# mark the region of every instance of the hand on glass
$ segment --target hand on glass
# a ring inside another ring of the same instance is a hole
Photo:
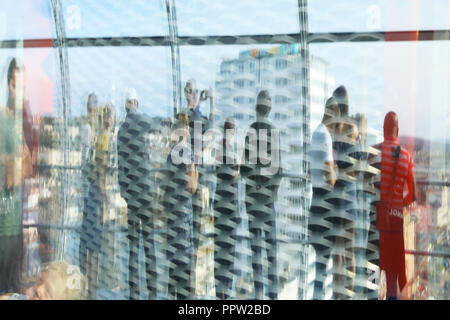
[[[200,96],[200,101],[204,101],[208,99],[208,98],[212,101],[214,98],[214,92],[212,88],[211,87],[207,90],[202,90]]]

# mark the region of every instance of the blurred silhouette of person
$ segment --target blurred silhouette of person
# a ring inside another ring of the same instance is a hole
[[[99,261],[99,256],[102,246],[102,240],[104,236],[103,229],[106,211],[109,206],[108,195],[108,185],[111,181],[110,177],[112,173],[115,159],[115,140],[113,136],[115,113],[114,107],[110,102],[107,105],[98,109],[97,129],[92,150],[93,159],[92,164],[91,175],[87,178],[90,179],[88,195],[83,217],[80,241],[80,251],[81,261],[86,261],[86,265],[82,267],[83,271],[86,267],[86,273],[88,285],[88,299],[92,300],[96,298],[96,293],[98,281]],[[90,106],[96,108],[92,105]]]
[[[117,286],[119,280],[118,276],[117,263],[115,257],[116,235],[115,228],[117,224],[117,212],[115,204],[115,194],[113,191],[117,183],[117,141],[115,121],[116,116],[115,106],[109,101],[107,104],[99,109],[99,115],[96,154],[100,171],[101,200],[103,204],[103,211],[102,215],[103,225],[103,231],[101,241],[101,255],[99,267],[100,271],[98,282],[103,288],[113,288]]]
[[[224,125],[222,147],[222,161],[218,165],[216,171],[218,185],[216,189],[216,194],[214,198],[214,225],[215,229],[214,254],[214,272],[216,292],[217,299],[225,299],[230,298],[234,273],[234,267],[236,240],[236,236],[235,232],[241,220],[238,209],[238,180],[240,167],[239,167],[234,139],[236,131],[234,118],[230,117],[225,120]]]
[[[27,146],[27,151],[26,155],[28,158],[28,150],[31,161],[32,170],[30,174],[25,177],[21,187],[22,199],[21,208],[22,206],[22,217],[23,223],[27,224],[31,222],[30,218],[30,203],[28,202],[31,192],[32,187],[35,182],[34,178],[38,177],[39,172],[38,157],[40,138],[39,128],[35,125],[32,112],[29,101],[26,96],[27,80],[26,68],[21,59],[17,58],[10,58],[7,74],[7,81],[12,86],[6,86],[8,91],[6,103],[11,109],[14,104],[14,109],[18,112],[16,117],[17,125],[22,127],[23,131],[20,137]],[[27,279],[31,279],[36,276],[36,266],[39,262],[38,254],[35,249],[23,242],[21,266]],[[22,240],[38,232],[36,228],[24,228],[22,232]],[[0,105],[5,106],[4,102],[0,102]],[[15,75],[16,71],[18,73],[17,80]],[[15,88],[16,84],[22,88]],[[18,96],[19,90],[23,91]],[[27,158],[27,164],[30,159]]]
[[[413,203],[416,199],[416,194],[413,158],[405,148],[399,145],[398,136],[399,130],[398,117],[395,112],[391,111],[386,114],[383,127],[384,137],[384,141],[375,147],[381,150],[381,182],[379,186],[380,190],[380,201],[377,205],[377,228],[379,232],[380,239],[379,244],[380,262],[380,270],[386,271],[386,298],[394,300],[398,298],[397,292],[402,291],[405,286],[407,281],[406,277],[405,254],[403,227],[403,219],[406,212],[405,207]],[[384,210],[382,204],[386,205]]]
[[[353,283],[354,279],[349,275],[345,275],[348,271],[355,272],[353,244],[354,232],[354,221],[357,209],[356,204],[356,189],[355,178],[351,176],[352,162],[348,156],[352,149],[356,144],[356,139],[358,135],[358,130],[356,125],[353,120],[349,116],[349,110],[348,93],[344,86],[339,86],[333,93],[333,97],[338,102],[339,118],[332,135],[333,141],[333,147],[335,155],[336,173],[336,181],[334,185],[332,200],[334,212],[332,219],[334,226],[334,241],[332,254],[333,258],[333,299],[347,299],[352,297]]]
[[[150,158],[149,136],[152,129],[152,119],[148,116],[137,111],[139,105],[135,88],[129,88],[126,93],[125,106],[127,114],[125,120],[120,126],[117,137],[118,159],[118,178],[121,197],[127,202],[127,213],[129,248],[129,296],[132,301],[140,298],[139,275],[139,241],[141,234],[143,238],[145,257],[145,276],[150,299],[156,299],[156,260],[153,229],[153,213],[151,208],[153,200],[152,193],[153,183],[151,174],[152,170]]]
[[[177,138],[167,158],[167,174],[164,187],[164,206],[167,216],[167,244],[166,255],[169,263],[168,286],[168,292],[169,298],[173,298],[178,300],[188,299],[194,297],[193,276],[194,242],[193,235],[193,207],[192,203],[193,195],[197,191],[198,173],[196,169],[189,139],[189,119],[186,113],[178,113],[172,137]]]
[[[88,97],[85,120],[82,125],[82,129],[80,133],[81,138],[82,176],[83,218],[83,223],[89,215],[88,210],[88,202],[90,195],[91,186],[94,180],[94,171],[95,167],[94,160],[94,149],[97,125],[98,103],[97,97],[94,93],[90,93]],[[88,235],[83,232],[83,226],[80,238],[79,251],[79,264],[81,272],[86,275],[87,270],[88,250],[87,245],[89,240],[86,236]]]
[[[24,192],[24,180],[32,175],[32,161],[30,148],[32,136],[28,122],[29,109],[24,112],[25,74],[23,65],[18,59],[14,58],[9,61],[4,78],[0,84],[1,93],[0,102],[0,130],[2,134],[2,139],[0,145],[0,180],[2,185],[0,199],[0,293],[9,292],[20,292],[20,279],[22,267],[21,263],[22,253],[22,200],[27,198]],[[25,112],[25,121],[23,118]]]
[[[203,154],[205,147],[203,137],[206,131],[214,126],[214,93],[212,89],[207,90],[203,90],[199,93],[195,79],[189,79],[185,85],[184,91],[187,107],[183,112],[188,115],[191,150],[195,159],[196,169],[199,175],[197,192],[193,195],[194,225],[194,255],[196,255],[201,241],[201,221],[202,215],[206,210],[205,205],[209,204],[213,205],[213,197],[215,193],[215,180],[214,167],[210,165],[204,164]],[[209,99],[210,104],[209,117],[204,116],[200,109],[200,103]]]
[[[336,181],[335,165],[333,155],[333,144],[331,135],[327,126],[332,118],[335,118],[338,111],[338,106],[337,101],[333,98],[329,98],[326,103],[323,117],[321,122],[313,133],[309,152],[310,166],[310,170],[313,192],[308,227],[310,234],[310,244],[314,247],[316,256],[315,269],[315,274],[313,299],[324,300],[324,282],[326,274],[326,267],[330,252],[331,246],[329,242],[324,238],[324,233],[329,230],[326,223],[323,219],[324,214],[327,210],[326,206],[323,201],[326,195],[330,193]]]
[[[33,203],[30,197],[32,190],[37,184],[39,180],[39,159],[40,131],[38,125],[35,123],[29,100],[26,95],[26,69],[23,65],[23,87],[24,92],[23,97],[22,120],[23,138],[30,152],[31,162],[32,168],[30,176],[24,179],[22,187],[22,218],[24,224],[36,224],[37,214],[36,210],[32,210]],[[22,263],[26,281],[34,279],[37,275],[38,267],[40,263],[38,238],[39,234],[38,229],[34,227],[23,228],[23,259]],[[27,240],[33,240],[30,242]]]
[[[371,179],[375,174],[371,169],[368,160],[371,155],[371,151],[367,141],[367,119],[365,115],[358,113],[353,117],[358,127],[358,134],[354,151],[349,155],[357,161],[353,166],[353,171],[352,176],[356,178],[356,192],[357,208],[355,220],[354,246],[355,258],[355,294],[357,299],[365,299],[370,291],[364,284],[368,282],[367,265],[368,261],[367,257],[367,253],[369,237],[369,233],[371,222],[371,205],[375,196],[374,189],[370,187]]]
[[[268,284],[268,295],[270,299],[276,299],[278,294],[277,253],[276,220],[276,213],[274,204],[277,198],[281,175],[280,139],[278,131],[268,119],[272,106],[270,94],[267,90],[262,90],[257,94],[256,111],[256,121],[251,124],[245,139],[245,164],[241,164],[241,171],[246,183],[245,201],[251,239],[252,263],[254,290],[256,299],[262,299],[264,294],[264,286]],[[264,266],[268,266],[268,273],[264,271]],[[263,256],[267,256],[267,263]]]

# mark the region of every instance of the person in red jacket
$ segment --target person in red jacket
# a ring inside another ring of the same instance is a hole
[[[389,227],[384,226],[382,227],[378,226],[380,238],[379,246],[380,262],[380,270],[385,270],[387,290],[386,295],[387,299],[397,299],[397,284],[401,292],[406,284],[405,254],[403,228],[403,217],[405,212],[404,208],[415,201],[415,182],[413,170],[414,166],[413,158],[405,148],[399,145],[398,138],[399,127],[398,124],[398,117],[395,112],[390,111],[386,115],[384,121],[384,141],[376,147],[381,150],[381,182],[379,187],[380,191],[380,201],[390,202],[390,208],[388,211],[389,218],[392,223]],[[376,215],[380,215],[379,208]]]

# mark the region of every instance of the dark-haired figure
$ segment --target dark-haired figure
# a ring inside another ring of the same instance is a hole
[[[264,287],[268,286],[268,295],[270,299],[276,299],[278,294],[277,253],[276,220],[276,214],[274,204],[277,198],[281,177],[280,139],[278,131],[268,119],[271,108],[271,98],[267,90],[262,90],[258,93],[256,107],[256,121],[251,124],[245,140],[245,160],[241,167],[241,171],[246,183],[246,195],[245,200],[249,223],[249,230],[251,238],[252,264],[255,299],[264,299]],[[264,272],[267,265],[268,272]]]
[[[149,294],[149,299],[156,299],[157,294],[156,285],[157,276],[156,271],[156,257],[154,241],[154,212],[152,211],[154,186],[155,181],[152,172],[152,161],[150,161],[150,137],[153,121],[149,116],[138,111],[139,104],[135,88],[129,88],[126,93],[125,106],[127,114],[125,120],[120,126],[117,137],[118,161],[118,180],[121,197],[127,202],[127,214],[129,249],[129,266],[128,271],[129,295],[130,300],[138,300],[141,294],[139,276],[139,244],[141,235],[143,240],[145,257],[145,277]]]
[[[236,132],[234,118],[229,117],[225,120],[223,136],[222,162],[217,166],[216,173],[218,183],[214,199],[214,224],[215,230],[214,253],[214,272],[216,292],[217,299],[227,299],[231,296],[232,282],[234,274],[233,270],[235,257],[236,237],[235,232],[240,222],[240,218],[238,210],[238,188],[239,166],[234,142],[235,130]]]
[[[14,57],[8,65],[5,80],[0,85],[4,96],[1,97],[0,114],[0,134],[2,138],[0,142],[0,268],[0,293],[15,292],[20,292],[20,281],[22,250],[22,200],[27,197],[22,193],[24,180],[32,175],[32,163],[31,159],[32,137],[29,125],[31,114],[24,110],[24,101],[25,81],[24,66]]]
[[[387,288],[386,297],[389,301],[398,299],[398,291],[402,291],[407,281],[406,277],[405,254],[403,227],[404,214],[408,212],[404,208],[413,203],[416,199],[415,190],[414,165],[413,158],[405,148],[399,145],[398,136],[399,130],[398,117],[395,112],[391,111],[386,114],[383,127],[384,135],[384,141],[375,147],[381,150],[381,171],[380,200],[384,202],[390,202],[390,208],[388,212],[389,224],[377,224],[380,237],[379,245],[380,259],[380,270],[385,270],[386,274],[386,282]],[[377,221],[381,213],[377,209]]]

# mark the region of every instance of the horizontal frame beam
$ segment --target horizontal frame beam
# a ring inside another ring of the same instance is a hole
[[[358,42],[395,41],[446,41],[450,40],[450,30],[422,30],[420,31],[359,32],[325,33],[310,33],[308,36],[308,43]],[[182,46],[225,45],[246,45],[269,44],[289,44],[298,43],[300,35],[296,33],[288,34],[258,35],[218,36],[184,36],[178,37],[178,44]],[[128,46],[170,46],[169,36],[151,36],[149,37],[117,37],[75,38],[65,38],[65,45],[68,47],[85,47]],[[42,39],[8,40],[0,41],[0,48],[15,48],[19,47],[28,48],[49,48],[58,46],[58,42],[54,39]]]

